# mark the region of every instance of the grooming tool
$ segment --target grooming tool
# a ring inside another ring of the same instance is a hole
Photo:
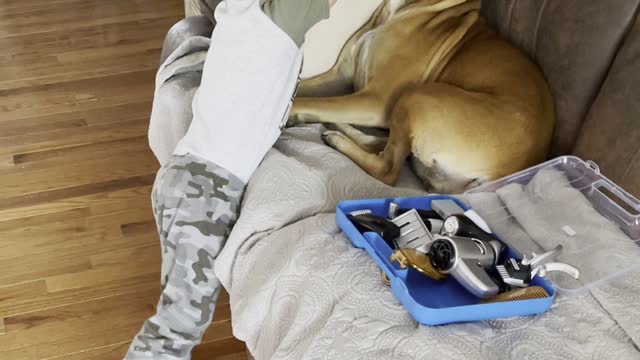
[[[500,265],[496,265],[496,269],[503,282],[508,285],[521,288],[528,287],[530,283],[535,276],[545,277],[548,272],[557,271],[566,273],[578,280],[580,273],[578,269],[570,265],[562,263],[556,262],[542,264],[546,261],[552,259],[560,253],[562,246],[558,244],[554,249],[539,255],[534,253],[531,259],[527,259],[526,255],[521,261],[510,258]]]
[[[496,240],[487,242],[477,239],[453,236],[443,236],[435,235],[436,239],[427,254],[431,260],[432,264],[438,271],[452,275],[463,287],[476,296],[484,299],[491,298],[498,294],[500,288],[487,271],[493,270],[505,245]]]
[[[397,215],[401,215],[413,210],[415,210],[428,228],[431,233],[434,234],[440,233],[441,229],[443,225],[443,221],[438,213],[432,210],[412,209],[407,209],[401,208],[397,210]]]
[[[485,241],[489,241],[496,240],[493,236],[483,230],[464,214],[449,215],[445,220],[441,232],[444,235],[469,237],[479,239]]]
[[[404,269],[410,267],[422,274],[432,279],[439,281],[445,279],[447,275],[436,270],[431,263],[430,258],[425,254],[413,249],[398,249],[393,253],[389,259],[389,263],[398,262],[401,269]]]
[[[388,218],[389,220],[393,220],[398,214],[399,206],[397,203],[391,202],[389,206],[388,214]]]
[[[444,221],[435,219],[429,219],[427,223],[426,223],[429,228],[430,226],[430,230],[432,234],[437,234],[441,233],[442,228],[444,224]]]
[[[493,298],[489,299],[484,299],[479,302],[484,304],[491,303],[527,300],[540,299],[550,297],[546,290],[542,287],[538,286],[531,286],[531,287],[515,289],[499,294]]]
[[[552,262],[536,267],[532,272],[532,278],[536,276],[545,277],[548,272],[563,272],[567,274],[577,280],[579,279],[580,275],[580,271],[575,267],[571,265],[563,263],[557,262]]]
[[[445,219],[452,215],[460,214],[464,214],[465,210],[459,206],[455,201],[446,199],[448,200],[431,200],[431,208],[438,214],[441,219]]]
[[[438,213],[433,210],[413,209],[403,208],[399,208],[398,211],[398,215],[400,215],[413,210],[417,211],[421,218],[424,222],[431,219],[436,220],[443,220]]]
[[[387,276],[385,272],[383,271],[381,271],[381,277],[383,282],[386,286],[390,286],[391,285],[390,280]]]
[[[350,215],[353,216],[369,215],[372,214],[372,211],[367,209],[365,210],[360,210],[351,212]]]
[[[362,210],[360,211],[353,212],[348,216],[349,220],[355,225],[356,229],[362,233],[369,232],[374,232],[378,234],[392,249],[396,248],[395,240],[400,234],[400,229],[397,225],[383,217],[372,215],[371,210]]]
[[[472,221],[485,232],[491,234],[493,233],[489,226],[486,222],[475,210],[471,209],[470,209],[466,211],[465,210],[464,215]]]
[[[442,219],[446,219],[453,215],[464,215],[478,226],[482,230],[487,233],[492,234],[492,232],[490,228],[484,219],[472,209],[466,211],[462,208],[456,203],[452,200],[432,200],[431,205],[432,209],[438,213]]]
[[[422,220],[417,211],[414,209],[394,218],[391,222],[398,226],[400,229],[400,234],[395,241],[399,249],[400,248],[417,248],[431,243],[433,240],[429,229]]]
[[[532,267],[536,267],[544,262],[549,259],[555,258],[562,250],[562,245],[558,245],[550,251],[540,254],[532,253],[532,259],[527,259],[526,255],[523,256],[522,264],[531,266]]]

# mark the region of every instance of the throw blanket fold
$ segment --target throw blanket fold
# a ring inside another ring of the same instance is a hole
[[[559,296],[550,310],[544,315],[433,327],[418,326],[380,281],[380,271],[364,251],[355,248],[337,228],[333,212],[338,201],[349,199],[424,195],[409,173],[395,189],[370,177],[348,159],[321,143],[322,125],[310,125],[287,130],[265,159],[248,185],[240,217],[215,265],[215,271],[230,294],[234,335],[245,342],[256,359],[502,359],[525,358],[562,359],[640,359],[637,343],[640,339],[640,277],[635,272],[604,287],[576,296]],[[558,173],[542,172],[528,186],[509,186],[495,193],[482,193],[459,196],[486,218],[492,228],[523,252],[540,251],[539,245],[547,248],[559,241],[566,242],[568,248],[581,245],[571,241],[586,239],[591,250],[605,243],[614,248],[615,261],[636,262],[640,253],[637,247],[586,203],[579,192],[573,191]],[[156,93],[154,104],[160,103],[170,111],[152,111],[152,122],[166,123],[188,121],[191,109],[186,107],[191,91],[185,92],[184,85],[175,87],[172,81],[192,81],[187,88],[197,88],[197,68],[187,60],[181,68],[181,60],[194,57],[176,57],[162,67],[158,77],[164,79]],[[586,276],[595,276],[599,266],[606,266],[606,254],[582,252],[579,265]],[[562,232],[561,224],[568,224],[580,234],[572,239]],[[560,194],[565,202],[543,200],[550,194]],[[163,76],[164,71],[183,69],[180,76]],[[568,212],[556,206],[568,206]]]

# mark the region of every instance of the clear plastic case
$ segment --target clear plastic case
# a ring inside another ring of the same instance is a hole
[[[554,272],[547,277],[561,293],[574,294],[596,286],[600,286],[617,277],[634,272],[640,276],[640,224],[640,201],[600,173],[598,166],[590,161],[584,161],[574,156],[565,156],[554,159],[512,175],[467,191],[467,194],[489,192],[494,194],[510,184],[526,185],[543,169],[553,169],[564,175],[572,188],[578,190],[597,212],[610,221],[602,220],[598,226],[584,226],[574,212],[575,191],[561,191],[556,195],[546,199],[550,208],[566,208],[566,214],[572,215],[563,227],[563,234],[553,240],[566,246],[556,260],[573,265],[581,270],[581,277],[577,280]],[[512,221],[515,216],[503,211],[500,219],[485,219],[494,223],[498,221]],[[609,234],[606,239],[596,237],[601,234]],[[561,211],[557,216],[560,222],[564,217]],[[551,249],[539,246],[546,250]]]

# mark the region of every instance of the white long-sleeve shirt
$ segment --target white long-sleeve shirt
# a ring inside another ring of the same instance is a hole
[[[190,153],[216,164],[228,170],[246,183],[261,161],[266,152],[276,140],[287,118],[299,78],[302,62],[302,52],[292,39],[262,12],[259,0],[228,0],[221,3],[216,9],[215,15],[217,23],[212,35],[211,44],[204,66],[201,84],[195,95],[192,107],[193,119],[186,134],[176,147],[173,154],[182,155]],[[237,133],[247,133],[246,138],[238,137]]]

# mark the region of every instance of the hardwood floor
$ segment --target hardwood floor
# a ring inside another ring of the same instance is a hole
[[[1,0],[0,5],[0,177],[0,360],[69,359],[122,359],[130,341],[146,318],[152,314],[159,295],[160,250],[150,207],[150,188],[158,166],[148,147],[146,137],[156,70],[164,37],[168,28],[183,16],[183,2],[178,0]],[[244,344],[232,337],[227,294],[223,294],[218,304],[215,320],[192,359],[245,359]]]

